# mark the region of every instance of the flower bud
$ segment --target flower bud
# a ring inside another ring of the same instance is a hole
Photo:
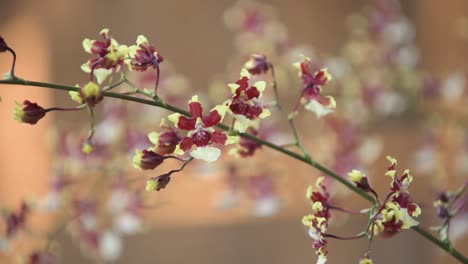
[[[2,37],[0,35],[0,52],[6,52],[8,50],[8,46]]]
[[[170,173],[167,173],[151,179],[147,181],[146,186],[146,191],[151,191],[155,190],[158,191],[165,188],[168,183],[169,183],[170,179]]]
[[[138,169],[143,170],[150,170],[154,169],[158,166],[163,163],[165,157],[161,155],[150,150],[144,150],[142,151],[136,150],[136,153],[133,159],[133,166]]]
[[[367,176],[366,176],[361,172],[357,170],[352,170],[352,171],[348,173],[348,175],[353,183],[359,188],[367,192],[371,192],[372,190],[372,189],[369,184]]]
[[[82,152],[89,155],[90,154],[94,151],[94,145],[92,141],[91,140],[87,140],[83,143],[82,148]]]
[[[373,260],[370,258],[366,256],[366,257],[360,260],[359,263],[360,264],[373,264]]]
[[[27,100],[26,100],[21,104],[17,103],[17,105],[14,110],[14,119],[21,123],[25,123],[33,125],[35,124],[46,115],[47,111],[47,110],[40,106]]]

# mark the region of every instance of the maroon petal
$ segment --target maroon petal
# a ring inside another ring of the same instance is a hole
[[[225,133],[216,131],[217,132],[212,133],[211,136],[211,141],[220,144],[225,144],[225,143],[227,139],[227,135]]]
[[[211,110],[209,114],[203,117],[202,118],[202,122],[203,120],[204,127],[210,127],[218,124],[221,120],[221,115],[215,110]]]
[[[180,142],[180,148],[184,151],[186,151],[191,148],[194,143],[193,142],[191,138],[189,137],[184,137]]]
[[[239,85],[239,86],[236,90],[236,96],[239,96],[241,92],[246,90],[249,86],[248,82],[249,80],[250,79],[244,76],[235,83]]]
[[[249,100],[250,100],[254,98],[258,98],[260,95],[260,93],[256,87],[251,87],[247,89],[246,88],[246,93]]]
[[[196,119],[192,118],[188,118],[184,116],[180,116],[177,125],[177,127],[184,130],[193,130],[195,129]]]
[[[196,102],[190,102],[189,105],[190,108],[189,113],[190,113],[192,118],[195,120],[200,117],[202,117],[203,108],[201,104],[200,103],[195,101]]]

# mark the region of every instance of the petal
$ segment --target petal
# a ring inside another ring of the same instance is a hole
[[[194,119],[195,119],[202,116],[203,109],[200,102],[199,102],[197,94],[196,96],[195,94],[189,102],[189,108],[190,108],[189,112]]]
[[[258,81],[252,86],[256,88],[257,88],[258,92],[259,90],[260,95],[261,97],[261,95],[265,89],[266,85],[265,81]]]
[[[168,120],[174,123],[175,126],[176,124],[176,127],[179,121],[179,117],[180,119],[181,114],[177,113],[174,113],[168,116]]]
[[[183,137],[179,145],[181,150],[185,151],[189,149],[193,146],[194,143],[190,137]]]
[[[263,119],[271,115],[271,112],[267,109],[264,108],[262,112],[259,116],[259,117]]]
[[[400,209],[401,215],[401,221],[403,222],[402,229],[408,229],[412,227],[412,226],[416,226],[419,225],[419,222],[410,216],[408,212],[407,208],[402,208]]]
[[[236,121],[234,125],[234,129],[238,130],[239,132],[243,133],[250,127],[257,127],[258,125],[258,119],[256,120],[250,120],[244,116],[242,115],[234,115]]]
[[[143,43],[148,43],[148,41],[146,37],[142,35],[140,35],[137,37],[136,44],[138,45],[145,44]]]
[[[190,112],[192,118],[195,119],[201,117],[202,117],[203,108],[199,102],[191,102],[189,105],[190,111],[189,109],[189,114]]]
[[[109,32],[109,29],[107,28],[103,28],[100,32],[99,34],[101,35],[108,36]]]
[[[216,110],[221,117],[221,121],[220,122],[223,120],[226,113],[229,109],[229,106],[225,103],[223,103],[223,104],[215,106],[211,111]]]
[[[321,254],[318,256],[317,263],[318,264],[325,264],[327,261],[327,257],[325,255]]]
[[[90,63],[90,61],[87,62],[81,65],[81,67],[80,67],[82,71],[86,73],[90,73],[91,71],[91,69],[89,65]]]
[[[215,143],[221,144],[225,144],[227,139],[227,135],[225,133],[221,132],[214,132],[211,136],[211,141]]]
[[[314,100],[310,100],[308,104],[305,105],[305,108],[310,111],[314,112],[316,114],[317,118],[324,116],[333,112],[333,109],[325,106],[319,103],[318,101]]]
[[[152,144],[157,145],[155,146],[159,145],[159,139],[160,133],[156,132],[152,132],[148,134],[148,138]]]
[[[248,70],[244,68],[242,69],[240,74],[241,78],[246,77],[250,79],[251,78],[251,74],[247,71]]]
[[[209,163],[213,162],[217,160],[221,154],[221,150],[217,148],[208,146],[204,147],[199,147],[194,150],[190,152],[190,154],[193,158],[203,160]]]
[[[93,73],[97,80],[98,84],[102,84],[108,76],[112,74],[112,69],[98,68],[99,69],[95,69]]]
[[[87,38],[83,40],[82,45],[85,51],[85,52],[90,53],[91,53],[91,48],[93,44],[94,40],[92,40]]]
[[[178,123],[177,122],[177,127],[184,130],[191,130],[195,129],[196,121],[195,119],[190,119],[184,116],[180,116]]]
[[[203,117],[202,118],[202,122],[203,120],[204,127],[210,127],[216,125],[222,120],[222,116],[219,114],[217,110],[213,110],[209,112],[209,114]]]
[[[235,144],[239,142],[240,141],[240,137],[238,136],[229,136],[228,134],[226,142],[224,144],[226,145]]]
[[[231,90],[231,93],[235,94],[237,89],[241,86],[239,84],[231,83],[227,85]]]

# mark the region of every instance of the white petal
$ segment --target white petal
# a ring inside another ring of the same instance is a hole
[[[325,264],[327,260],[326,256],[322,255],[319,255],[317,260],[317,264]]]
[[[403,224],[402,229],[408,229],[412,227],[412,226],[416,226],[419,225],[419,222],[410,216],[408,212],[407,208],[401,208],[400,211],[402,214],[402,218]]]
[[[115,233],[110,231],[105,231],[100,239],[99,247],[99,251],[102,258],[107,261],[111,261],[115,260],[121,255],[122,247],[122,241],[120,237],[120,236]]]
[[[333,112],[333,109],[328,107],[324,106],[317,101],[315,100],[310,100],[308,104],[305,105],[305,108],[310,111],[314,112],[316,114],[317,118],[319,118]]]
[[[94,42],[94,40],[91,40],[87,38],[83,40],[82,44],[83,48],[87,53],[91,53],[91,49]]]
[[[193,158],[203,160],[207,162],[213,162],[217,160],[221,154],[221,150],[213,147],[208,146],[206,147],[199,147],[194,150],[190,152],[190,154]]]
[[[112,69],[98,68],[100,69],[95,69],[94,72],[93,72],[97,80],[98,84],[102,84],[108,76],[112,74]]]
[[[148,43],[148,41],[146,37],[142,35],[140,35],[138,36],[136,41],[137,45],[142,45],[140,44]]]

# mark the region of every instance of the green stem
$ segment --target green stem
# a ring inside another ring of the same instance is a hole
[[[310,155],[306,149],[304,147],[301,142],[294,123],[292,115],[288,117],[288,122],[295,139],[295,145],[300,149],[304,156],[307,160],[312,160],[311,156]]]
[[[256,142],[282,153],[295,159],[305,163],[313,167],[336,180],[363,198],[374,204],[376,203],[375,198],[355,186],[354,184],[315,161],[299,154],[272,143],[256,137],[250,134],[233,131],[236,134],[240,136]],[[166,109],[172,112],[179,113],[186,116],[191,115],[186,111],[181,109],[158,100],[158,101],[149,100],[111,92],[103,92],[103,96],[114,98],[150,105]],[[468,263],[468,259],[454,248],[433,236],[429,233],[418,226],[413,226],[412,229],[442,249],[462,263]],[[8,84],[33,86],[49,88],[58,90],[73,91],[79,91],[79,88],[72,86],[23,80],[24,79],[13,79],[11,80],[0,80],[0,84]],[[229,126],[219,123],[218,127],[226,131],[229,131]]]

